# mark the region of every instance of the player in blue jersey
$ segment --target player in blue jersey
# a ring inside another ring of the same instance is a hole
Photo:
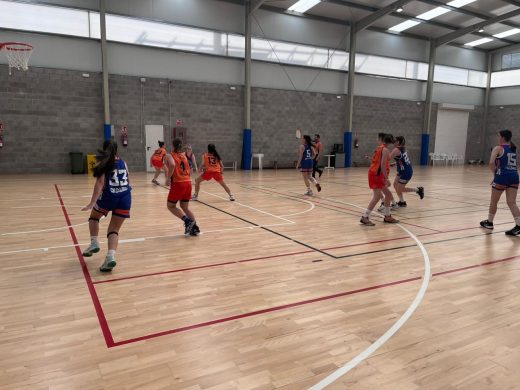
[[[83,252],[83,256],[89,257],[100,250],[98,239],[99,227],[99,221],[102,216],[106,216],[110,211],[112,214],[107,233],[108,245],[108,252],[104,261],[100,268],[101,272],[110,272],[116,265],[115,254],[118,244],[118,233],[125,219],[130,217],[131,199],[131,188],[129,182],[129,172],[126,164],[117,154],[117,142],[110,140],[106,140],[103,145],[103,149],[98,157],[98,162],[94,168],[94,176],[96,179],[92,196],[90,203],[81,210],[83,211],[92,210],[89,219],[89,226],[91,242],[88,248]]]
[[[321,187],[317,180],[310,175],[313,171],[314,163],[314,159],[315,153],[312,144],[311,137],[308,135],[304,135],[302,138],[302,142],[299,148],[299,154],[296,168],[301,170],[302,176],[307,189],[305,195],[313,196],[313,193],[310,186],[310,181],[314,184],[319,192],[321,191]]]
[[[424,198],[424,187],[409,188],[405,186],[411,179],[413,175],[413,170],[409,155],[405,145],[406,142],[404,136],[397,136],[395,139],[395,146],[390,155],[390,159],[394,159],[396,163],[397,173],[393,183],[393,186],[399,198],[396,206],[402,207],[406,207],[407,205],[403,195],[406,192],[415,192],[420,196],[420,200]]]
[[[490,169],[494,172],[494,179],[492,183],[492,190],[489,210],[488,219],[480,222],[481,226],[488,229],[494,229],[493,221],[497,210],[497,205],[503,192],[505,191],[507,203],[515,220],[515,227],[505,232],[506,235],[520,236],[520,211],[517,205],[516,200],[519,184],[519,177],[517,165],[517,160],[516,145],[511,141],[512,135],[511,130],[502,130],[498,133],[499,145],[492,150],[489,165]]]

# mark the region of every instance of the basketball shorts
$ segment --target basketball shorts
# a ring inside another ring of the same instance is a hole
[[[192,191],[192,185],[191,181],[186,181],[184,182],[173,182],[170,187],[168,198],[168,202],[175,203],[179,201],[183,202],[187,202],[191,199]]]
[[[314,164],[314,160],[303,160],[300,165],[300,171],[303,172],[312,172],[313,170]]]
[[[207,171],[203,173],[202,174],[201,176],[203,180],[208,181],[212,179],[216,180],[217,182],[221,182],[223,181],[223,177],[221,173],[219,172],[207,172]]]
[[[497,190],[504,190],[508,188],[518,188],[519,186],[519,175],[517,174],[509,174],[505,175],[495,175],[494,179],[492,183],[492,187]]]
[[[152,166],[153,166],[160,169],[163,168],[164,164],[162,161],[156,160],[152,160]]]
[[[372,189],[382,189],[386,187],[386,182],[385,178],[382,174],[380,175],[376,175],[369,172],[368,176],[369,188]]]
[[[413,170],[409,169],[411,170],[405,170],[398,172],[397,173],[398,178],[398,182],[402,184],[407,184],[411,179],[413,175]]]
[[[106,217],[111,210],[113,216],[114,215],[123,218],[130,218],[131,200],[131,192],[129,192],[122,196],[112,196],[109,194],[104,194],[98,199],[94,208],[97,211],[101,213]]]

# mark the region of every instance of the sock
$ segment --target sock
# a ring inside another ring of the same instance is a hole
[[[488,214],[488,220],[489,222],[493,222],[495,215],[493,214]]]
[[[385,217],[388,216],[392,215],[391,214],[390,207],[385,207],[384,213]]]
[[[400,202],[404,202],[404,196],[403,195],[399,195],[399,200]]]
[[[514,218],[515,220],[516,225],[519,226],[520,226],[520,216],[518,216]]]
[[[185,215],[181,217],[181,220],[187,224],[188,223],[191,221],[190,218]]]
[[[367,218],[368,219],[372,211],[373,210],[367,209],[366,210],[363,215],[363,218]]]
[[[310,181],[315,184],[317,183],[317,181],[314,177],[310,177]]]
[[[116,250],[108,250],[107,257],[111,257],[111,258],[115,257],[115,254]]]
[[[91,236],[91,245],[99,245],[98,238],[97,236]]]

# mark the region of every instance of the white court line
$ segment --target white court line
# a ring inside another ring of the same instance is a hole
[[[239,202],[235,201],[233,203],[250,209],[270,216],[287,222],[291,224],[295,224],[295,222],[288,219],[281,217],[283,216],[278,216],[270,213]],[[213,196],[222,199],[227,200],[229,199],[224,197],[205,191],[200,191],[202,192]]]
[[[51,249],[55,249],[68,248],[79,246],[85,246],[89,243],[83,243],[78,245],[72,244],[58,246],[31,248],[0,252],[0,256],[2,255],[6,255],[25,252],[42,251],[46,252]],[[250,230],[262,228],[282,226],[290,225],[290,223],[282,223],[278,224],[263,225],[253,226],[249,226],[232,228],[212,230],[206,231],[201,232],[201,235],[219,233],[237,230],[243,230],[247,229]],[[185,234],[171,234],[169,235],[151,236],[126,239],[123,239],[118,242],[121,244],[136,242],[140,242],[148,240],[164,238],[185,237]],[[101,245],[107,242],[105,241],[100,241]],[[77,226],[78,225],[74,225],[70,227]],[[67,228],[70,226],[66,226]]]
[[[325,378],[310,388],[309,390],[322,390],[331,384],[354,368],[360,363],[371,355],[392,337],[408,320],[417,308],[423,299],[429,284],[431,276],[431,266],[428,254],[422,242],[411,232],[400,224],[395,224],[404,231],[416,242],[422,253],[424,262],[424,271],[422,284],[416,296],[411,304],[401,317],[386,332],[367,348],[343,366],[329,375]],[[365,208],[351,203],[343,202],[344,203],[357,208],[365,210]]]
[[[313,202],[306,200],[304,200],[302,199],[303,202],[310,204],[311,207],[306,210],[300,212],[283,215],[280,216],[282,217],[287,217],[299,215],[312,211],[315,207],[315,205]]]
[[[50,205],[32,206],[13,206],[9,208],[14,209],[20,209],[39,208],[44,208],[57,207],[61,207],[60,203],[55,205]],[[85,206],[83,205],[71,205],[67,207],[76,208],[81,208]]]
[[[4,233],[0,234],[0,236],[15,235],[24,234],[28,234],[44,232],[60,230],[69,228],[69,227],[69,226],[62,226],[64,227],[50,228],[46,229],[29,231],[13,232]],[[88,224],[88,221],[83,223],[72,225],[70,227],[72,227],[82,226]],[[103,219],[104,217],[100,218]]]

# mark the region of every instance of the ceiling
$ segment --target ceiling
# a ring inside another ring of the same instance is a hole
[[[404,5],[401,13],[392,12],[378,19],[371,25],[370,29],[389,32],[388,29],[398,24],[411,19],[421,23],[404,31],[396,34],[426,39],[436,39],[445,35],[472,25],[483,22],[512,11],[520,11],[520,5],[520,0],[477,0],[458,8],[446,6],[453,0],[413,0]],[[302,17],[313,18],[318,18],[336,23],[349,23],[357,22],[379,10],[393,3],[397,0],[324,0],[303,14],[296,14]],[[520,12],[519,14],[506,20],[485,26],[482,32],[476,31],[456,38],[450,43],[455,45],[462,46],[470,42],[485,38],[494,39],[489,42],[475,47],[481,50],[490,51],[520,43]],[[264,0],[260,8],[277,12],[292,13],[286,9],[295,4],[298,0]],[[432,10],[438,7],[449,9],[447,13],[428,20],[417,19],[418,15]],[[492,36],[518,27],[519,33],[503,38],[499,38]]]

